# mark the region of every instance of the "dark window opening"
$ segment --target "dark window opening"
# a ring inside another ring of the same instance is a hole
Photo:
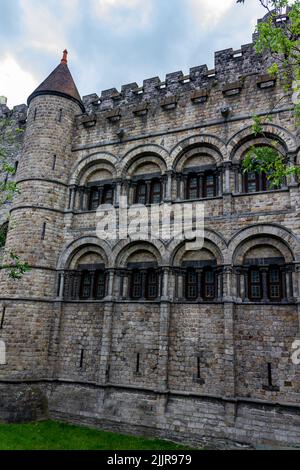
[[[189,175],[188,179],[187,192],[187,199],[197,199],[199,196],[199,181],[197,175],[196,175],[192,174],[194,175]]]
[[[92,277],[90,272],[88,271],[83,271],[81,275],[81,281],[80,298],[83,299],[88,299],[91,297]]]
[[[142,296],[142,276],[141,272],[136,270],[132,272],[131,287],[131,298],[134,300],[139,300]]]
[[[203,290],[202,295],[204,300],[213,300],[215,297],[215,274],[213,270],[205,270],[203,274]]]
[[[43,225],[42,229],[41,238],[42,241],[45,240],[46,232],[46,222],[44,222]]]
[[[269,387],[273,387],[273,383],[272,370],[272,364],[270,363],[269,362],[267,366],[268,374],[268,385]]]
[[[140,353],[137,353],[136,360],[136,373],[139,374],[140,370]]]
[[[261,300],[262,298],[262,277],[261,273],[259,269],[251,268],[249,274],[249,299],[253,301]]]
[[[147,277],[146,288],[147,286],[146,293],[146,298],[149,300],[153,300],[157,298],[158,296],[158,274],[154,269],[150,269],[147,273]]]
[[[248,193],[259,192],[263,192],[268,191],[272,189],[278,189],[278,186],[272,186],[270,180],[269,182],[268,175],[265,173],[249,172],[244,174],[244,182],[245,192]]]
[[[161,202],[162,198],[162,186],[160,180],[153,180],[151,184],[150,197],[150,204],[158,204]]]
[[[99,188],[95,187],[92,187],[90,193],[89,210],[97,210],[100,204],[100,192]]]
[[[0,325],[0,329],[3,329],[4,322],[6,310],[6,308],[7,307],[3,306],[1,320]]]
[[[56,162],[57,158],[55,154],[53,157],[52,171],[53,170],[54,171],[56,167]]]
[[[8,223],[4,223],[0,228],[0,249],[4,247],[6,242],[8,230]]]
[[[278,301],[282,300],[282,278],[280,269],[276,267],[270,267],[268,274],[268,287],[269,299],[271,300]]]
[[[137,204],[141,204],[146,205],[147,201],[147,186],[145,182],[143,181],[142,181],[137,184],[136,191],[135,203]]]
[[[143,271],[137,269],[132,271],[131,276],[130,296],[132,300],[140,300],[144,298],[147,300],[154,300],[158,298],[159,294],[159,272],[155,269],[151,268]]]
[[[186,275],[186,299],[189,300],[196,300],[198,296],[198,275],[194,269],[188,269]]]
[[[104,271],[96,271],[95,275],[94,288],[94,298],[98,300],[101,299],[103,299],[105,296],[106,277]]]
[[[82,349],[80,355],[80,366],[81,370],[83,368],[84,358],[84,349]]]
[[[190,200],[192,199],[207,198],[211,198],[216,197],[217,193],[217,176],[215,172],[211,171],[207,171],[200,175],[193,173],[188,176],[187,185],[186,198]]]
[[[108,204],[113,205],[114,193],[112,186],[105,186],[103,191],[102,200],[102,204]]]

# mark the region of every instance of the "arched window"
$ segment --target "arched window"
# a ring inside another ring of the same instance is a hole
[[[99,270],[95,272],[94,285],[94,298],[98,300],[103,298],[105,297],[106,285],[106,278],[105,273],[103,270]]]
[[[159,179],[155,179],[151,181],[150,198],[150,204],[158,204],[161,202],[162,198],[162,187],[161,183]]]
[[[188,268],[186,274],[186,283],[185,287],[186,293],[186,299],[189,300],[196,300],[198,296],[198,276],[194,268]]]
[[[191,174],[188,176],[187,187],[187,199],[197,199],[199,196],[199,180],[197,175],[195,174]]]
[[[186,196],[189,200],[193,199],[206,198],[211,198],[216,197],[217,193],[217,177],[214,171],[207,171],[200,174],[192,173],[188,175]]]
[[[214,173],[212,172],[208,172],[204,174],[203,189],[203,197],[206,198],[211,198],[216,196],[216,178]]]
[[[205,269],[202,276],[202,296],[204,300],[213,300],[215,297],[215,274],[213,270],[211,269]]]
[[[103,190],[102,200],[102,204],[108,204],[113,205],[114,193],[113,187],[110,185],[106,185]]]
[[[92,187],[90,191],[89,208],[89,210],[97,210],[100,204],[100,191],[98,187]]]
[[[80,298],[83,299],[88,299],[91,297],[92,277],[90,272],[88,271],[83,271],[81,275],[81,279]]]
[[[137,300],[141,299],[142,295],[142,273],[138,270],[134,270],[131,275],[131,297],[133,300]]]
[[[137,204],[141,204],[146,205],[147,201],[147,186],[145,182],[143,181],[138,182],[136,189],[135,200],[136,205]]]
[[[146,290],[146,298],[149,300],[153,300],[157,298],[158,296],[158,286],[159,284],[158,279],[158,275],[157,271],[153,269],[149,269],[147,273]]]
[[[271,186],[271,184],[266,173],[248,172],[244,174],[244,182],[245,192],[247,193],[260,192],[267,191],[271,189],[279,189],[275,186]]]
[[[262,299],[263,295],[262,276],[261,272],[258,268],[254,267],[249,269],[249,299],[253,301],[258,301]]]
[[[282,274],[278,266],[272,266],[269,268],[268,275],[268,293],[270,301],[281,301],[283,296],[282,295]]]

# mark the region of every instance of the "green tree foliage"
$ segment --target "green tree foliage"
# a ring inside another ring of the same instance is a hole
[[[279,105],[281,101],[292,97],[294,105],[293,111],[296,125],[300,126],[300,1],[278,0],[259,0],[260,4],[264,7],[268,14],[267,18],[257,26],[257,39],[255,43],[255,48],[258,54],[267,51],[273,57],[274,61],[268,71],[271,76],[276,77],[281,83],[286,94],[278,101],[265,119],[257,116],[253,117],[253,131],[256,136],[263,136],[263,124],[272,121],[271,112],[275,110]],[[286,177],[293,175],[298,176],[300,173],[299,167],[290,164],[281,154],[276,147],[275,141],[271,147],[252,147],[243,162],[243,166],[244,172],[253,171],[266,174],[271,186],[280,186]],[[280,21],[280,15],[287,15],[288,21]],[[247,3],[247,0],[237,0],[237,3]]]
[[[8,178],[14,176],[16,169],[9,162],[9,158],[10,150],[13,146],[17,148],[16,140],[19,133],[23,132],[22,129],[16,128],[12,132],[9,120],[5,119],[1,119],[0,122],[0,206],[1,206],[10,202],[15,194],[19,192],[19,191],[15,182]],[[13,279],[20,279],[25,272],[29,270],[28,264],[21,261],[18,255],[10,251],[9,256],[10,260],[9,263],[3,263],[3,255],[0,254],[0,269],[4,269],[8,272],[8,276]],[[0,228],[0,249],[5,246],[8,224],[7,220]]]

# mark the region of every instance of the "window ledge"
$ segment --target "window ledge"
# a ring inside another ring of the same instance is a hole
[[[265,191],[251,192],[246,193],[246,192],[237,193],[237,192],[232,193],[233,196],[235,197],[244,196],[248,196],[257,195],[274,193],[289,192],[289,188],[280,188],[282,189],[277,189]]]

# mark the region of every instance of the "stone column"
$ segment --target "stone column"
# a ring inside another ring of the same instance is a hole
[[[241,270],[240,268],[236,268],[235,272],[236,280],[236,300],[238,301],[242,301],[241,283]]]
[[[267,278],[267,274],[268,270],[266,268],[262,268],[261,270],[262,274],[262,278],[263,294],[263,302],[268,302],[268,289]]]
[[[164,200],[166,202],[171,202],[172,198],[172,187],[173,175],[171,171],[170,171],[166,173],[167,178],[166,185],[166,190]]]
[[[238,194],[239,192],[240,194],[240,187],[239,182],[240,170],[239,166],[235,166],[234,169],[235,185],[234,192]]]
[[[176,296],[178,300],[182,300],[184,296],[183,289],[184,285],[184,281],[183,278],[184,274],[182,270],[180,268],[177,272],[177,291]]]
[[[181,174],[177,174],[176,177],[176,200],[179,201],[180,201],[182,197],[181,188],[182,175]]]
[[[64,296],[64,289],[65,275],[64,271],[61,271],[59,275],[60,276],[59,281],[59,283],[58,296],[60,300],[63,300]]]
[[[112,300],[113,296],[114,277],[114,271],[115,270],[111,269],[107,271],[108,279],[107,289],[107,293],[106,300]]]
[[[227,194],[231,193],[230,180],[231,162],[226,162],[224,163],[225,175],[225,191],[224,189],[225,194]]]
[[[115,207],[119,207],[120,201],[121,190],[121,186],[122,184],[121,179],[118,179],[116,182],[114,190],[114,201]]]
[[[188,177],[187,175],[183,175],[182,180],[181,190],[182,198],[180,199],[187,199],[187,185]]]
[[[198,293],[197,302],[201,302],[203,301],[202,294],[202,286],[204,281],[203,276],[203,270],[201,269],[196,269],[197,277],[197,285]]]
[[[225,266],[223,271],[224,281],[223,286],[224,284],[224,295],[223,297],[225,301],[232,301],[233,299],[233,268],[230,266]]]
[[[249,302],[249,286],[248,281],[249,277],[249,273],[247,269],[245,269],[243,275],[244,273],[244,296],[243,300],[246,302]]]
[[[162,289],[162,296],[161,300],[169,300],[169,268],[163,268],[162,273],[163,278]]]
[[[289,161],[288,164],[289,167],[292,167],[296,165],[297,157],[297,156],[296,152],[289,152],[287,155]],[[298,185],[297,178],[294,174],[293,174],[288,177],[287,183],[289,187],[294,187]]]

